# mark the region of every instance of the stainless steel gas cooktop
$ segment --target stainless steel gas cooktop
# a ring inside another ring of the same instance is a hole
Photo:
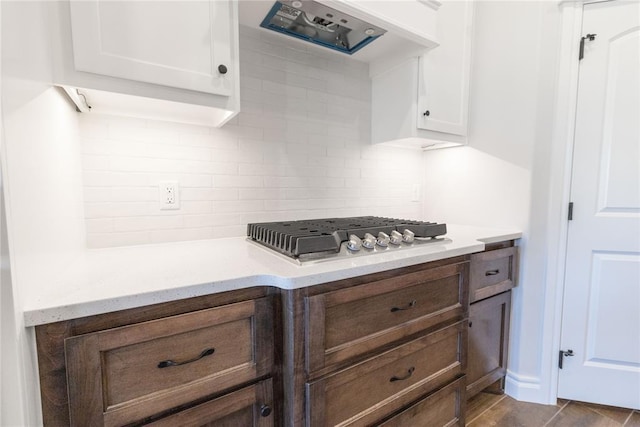
[[[279,253],[300,261],[364,255],[389,251],[410,249],[424,244],[447,240],[439,237],[446,234],[446,224],[371,216],[336,218],[248,224],[247,233],[249,239]]]

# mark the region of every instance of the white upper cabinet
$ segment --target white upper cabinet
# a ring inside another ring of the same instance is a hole
[[[442,22],[445,27],[440,26],[439,37],[441,46],[426,53],[419,58],[418,105],[418,127],[422,129],[465,136],[467,132],[468,98],[470,75],[473,5],[473,1],[454,1],[445,5],[442,9]]]
[[[384,143],[425,148],[434,148],[465,144],[467,131],[469,83],[470,79],[474,3],[470,1],[445,1],[440,8],[437,22],[439,46],[416,57],[412,57],[399,63],[390,69],[372,77],[372,138],[374,143]]]
[[[226,78],[231,59],[230,50],[229,3],[222,1],[153,2],[149,1],[72,1],[70,6],[73,41],[74,64],[77,70],[138,81],[228,96],[231,92],[230,80]]]
[[[59,29],[57,45],[60,55],[55,68],[56,84],[84,89],[83,93],[94,112],[106,108],[115,114],[144,115],[146,109],[149,117],[155,117],[160,110],[164,116],[159,118],[213,125],[220,125],[239,110],[238,34],[237,3],[229,0],[169,1],[130,1],[86,0],[82,1],[61,2],[57,10]],[[115,102],[113,93],[165,101],[167,105],[154,104],[145,109],[144,102],[122,98],[119,105],[105,105]],[[172,103],[185,104],[187,110],[201,109],[190,114],[180,111],[173,115],[172,110],[180,110],[180,106]],[[136,111],[128,111],[133,105]]]

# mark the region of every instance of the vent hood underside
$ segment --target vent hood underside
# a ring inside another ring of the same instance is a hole
[[[280,0],[275,3],[262,22],[261,27],[285,34],[351,55],[375,40],[386,32],[386,30],[337,10],[313,1],[289,0]]]
[[[354,49],[350,57],[370,64],[370,74],[374,75],[401,59],[419,54],[438,45],[435,35],[436,27],[436,17],[440,2],[435,0],[299,0],[305,9],[307,3],[330,7],[340,13],[359,20],[370,28],[375,27],[387,33],[374,33],[374,39],[361,44],[358,49]],[[263,27],[263,22],[268,22],[280,8],[279,4],[293,5],[293,0],[239,0],[239,24],[254,28],[260,28],[264,31],[274,32]],[[316,49],[320,52],[332,52],[343,57],[345,55],[334,48],[328,48],[320,43],[312,43],[300,36],[293,37],[280,29],[277,34],[290,40],[298,40],[302,49]],[[323,16],[309,11],[308,15],[314,15],[316,23],[327,24]],[[350,47],[359,43],[349,42]]]

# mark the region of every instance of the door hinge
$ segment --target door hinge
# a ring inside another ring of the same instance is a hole
[[[568,219],[569,221],[573,220],[573,202],[570,202],[568,206]]]
[[[588,34],[585,36],[581,37],[580,43],[579,54],[579,60],[582,60],[584,57],[584,48],[585,42],[586,40],[593,41],[597,35],[598,34]]]
[[[574,356],[573,350],[569,349],[567,351],[561,350],[560,349],[559,354],[558,365],[559,369],[563,369],[563,359],[565,356],[569,357]]]

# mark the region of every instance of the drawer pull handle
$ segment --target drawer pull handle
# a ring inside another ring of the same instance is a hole
[[[406,307],[402,308],[403,307],[393,307],[389,310],[392,312],[394,312],[408,310],[416,306],[417,302],[416,300],[412,300],[412,301],[408,303]]]
[[[405,380],[411,377],[415,370],[415,367],[411,367],[407,370],[407,374],[406,375],[401,377],[395,376],[391,377],[389,381],[392,382],[400,381]]]
[[[159,362],[157,368],[165,368],[173,366],[178,366],[188,364],[199,360],[204,357],[211,355],[215,352],[215,348],[208,348],[203,351],[196,357],[192,359],[181,362],[176,362],[172,360],[167,360]]]
[[[489,276],[498,275],[500,271],[497,269],[493,270],[486,271],[485,276]]]

